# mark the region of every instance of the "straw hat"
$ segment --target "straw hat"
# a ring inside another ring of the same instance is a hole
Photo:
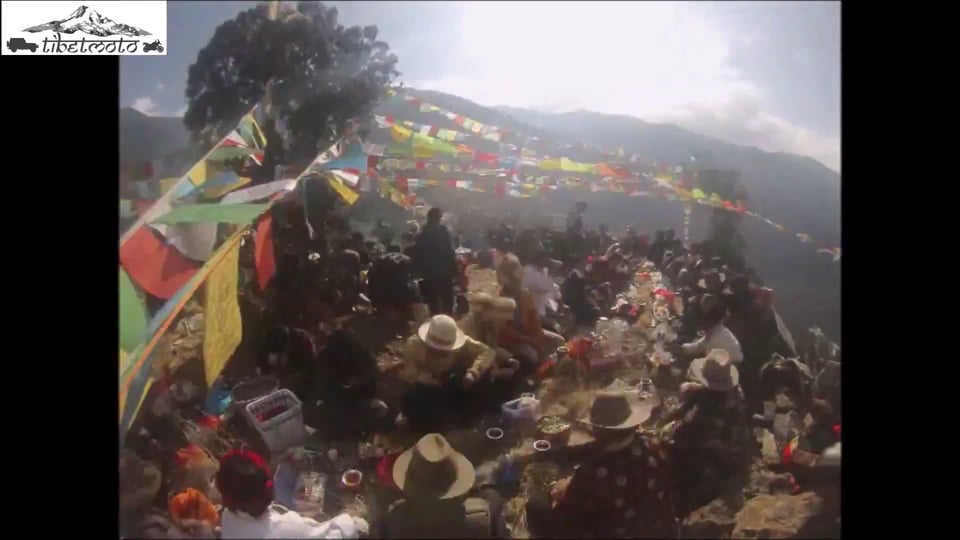
[[[620,430],[628,430],[636,427],[649,418],[652,412],[652,406],[645,404],[636,404],[630,400],[630,394],[622,391],[601,391],[596,394],[589,413],[586,417],[581,418],[581,422],[600,428]]]
[[[422,341],[432,348],[445,351],[452,351],[460,349],[464,344],[466,340],[465,334],[457,325],[453,318],[446,315],[436,315],[427,322],[422,324],[418,330],[418,335]]]
[[[427,434],[418,441],[415,446],[399,455],[394,463],[392,473],[393,479],[398,488],[408,495],[434,499],[448,499],[460,496],[466,493],[473,487],[476,477],[474,467],[467,458],[452,448],[444,437],[438,434]]]
[[[731,361],[729,353],[722,349],[712,349],[705,357],[694,360],[689,367],[688,376],[710,389],[721,391],[731,390],[739,384],[739,374],[737,369]]]

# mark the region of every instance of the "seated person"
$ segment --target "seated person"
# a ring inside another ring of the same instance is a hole
[[[674,514],[667,450],[654,439],[639,433],[637,427],[651,416],[651,406],[635,404],[625,392],[603,392],[597,393],[586,420],[596,440],[590,452],[571,477],[560,480],[551,489],[551,494],[538,493],[531,497],[526,507],[528,524],[535,537],[654,538],[676,537],[677,530]]]
[[[278,325],[269,330],[264,339],[262,352],[258,360],[257,375],[271,375],[277,377],[283,386],[290,388],[302,402],[308,399],[316,371],[316,347],[313,339],[309,333],[299,328]]]
[[[274,497],[272,477],[267,465],[260,456],[252,452],[232,451],[222,457],[216,479],[216,484],[223,497],[223,512],[221,518],[221,538],[228,539],[258,538],[263,539],[296,538],[356,538],[369,532],[369,525],[364,519],[353,517],[344,513],[322,523],[272,504]]]
[[[466,335],[450,316],[438,315],[421,325],[416,334],[407,339],[403,353],[403,366],[399,378],[412,385],[403,399],[403,412],[411,428],[416,431],[427,431],[444,420],[439,412],[457,412],[464,408],[468,389],[483,378],[494,364],[496,354],[493,349]]]
[[[322,402],[317,414],[323,420],[334,421],[336,433],[358,429],[365,430],[371,422],[387,426],[390,421],[388,408],[384,402],[376,398],[377,382],[379,371],[376,358],[348,328],[335,328],[326,337],[326,343],[319,356],[319,375],[314,383],[316,398]]]
[[[590,292],[585,270],[587,263],[586,259],[581,259],[567,277],[561,290],[563,303],[567,305],[574,316],[575,323],[580,326],[593,326],[600,316],[601,312]]]
[[[549,309],[554,312],[558,309],[557,302],[561,296],[559,287],[547,271],[550,260],[545,251],[540,251],[531,257],[531,261],[524,269],[524,275],[522,284],[532,295],[538,315],[542,318],[546,317]]]
[[[418,298],[412,279],[412,272],[411,259],[400,253],[388,253],[375,259],[368,275],[368,289],[371,302],[376,309],[388,311],[402,315],[409,316],[412,305]]]
[[[566,341],[563,337],[550,331],[544,330],[531,293],[522,286],[525,271],[516,256],[508,253],[503,259],[497,270],[498,283],[502,288],[501,295],[512,298],[517,304],[517,311],[513,320],[504,326],[500,333],[499,344],[509,351],[525,365],[524,368],[529,369],[533,368]]]
[[[704,355],[712,349],[723,349],[729,354],[732,362],[738,365],[743,359],[743,354],[739,342],[732,332],[724,324],[725,308],[716,296],[706,293],[701,297],[698,307],[700,327],[706,332],[702,337],[692,342],[680,346],[681,352],[687,357]]]
[[[746,480],[749,471],[751,434],[745,400],[738,386],[739,374],[730,357],[723,349],[713,349],[708,355],[691,363],[687,375],[690,381],[681,386],[681,406],[663,420],[667,423],[675,421],[672,438],[671,455],[674,474],[673,488],[677,513],[681,519],[695,509],[732,490],[739,491],[738,483]]]
[[[392,473],[394,483],[403,493],[403,498],[391,504],[384,519],[380,520],[373,535],[379,538],[510,538],[502,513],[503,500],[493,488],[475,488],[476,474],[473,466],[467,458],[452,448],[441,434],[428,434],[421,438],[414,447],[401,454],[394,463]]]

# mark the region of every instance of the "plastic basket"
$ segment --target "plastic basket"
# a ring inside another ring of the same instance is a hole
[[[299,399],[288,389],[281,389],[245,405],[244,412],[249,422],[261,436],[265,445],[272,455],[276,455],[290,448],[301,446],[306,442],[307,436],[302,413],[302,405]],[[283,409],[279,414],[271,415],[277,409]]]

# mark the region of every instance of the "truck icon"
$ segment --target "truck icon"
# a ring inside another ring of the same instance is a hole
[[[20,50],[28,50],[35,53],[39,45],[31,43],[22,38],[18,38],[14,37],[9,39],[6,45],[8,49],[12,52],[16,52]]]

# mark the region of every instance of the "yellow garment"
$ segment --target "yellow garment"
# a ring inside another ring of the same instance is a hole
[[[451,353],[438,353],[434,351],[420,339],[418,335],[412,335],[406,342],[403,353],[403,367],[400,373],[400,378],[410,383],[418,383],[432,385],[439,385],[443,384],[445,376],[455,369],[460,368],[473,373],[478,380],[488,371],[493,364],[496,355],[495,351],[486,345],[468,336],[463,347]]]

